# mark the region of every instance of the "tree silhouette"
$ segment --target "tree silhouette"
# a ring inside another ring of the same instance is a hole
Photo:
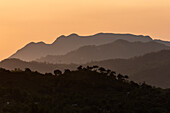
[[[108,77],[110,75],[111,71],[109,68],[108,70],[106,70]]]
[[[96,69],[100,67],[96,65],[95,65],[94,64],[93,69]]]
[[[94,67],[87,66],[86,69],[91,71],[93,68]]]
[[[116,78],[116,72],[115,71],[111,71],[110,73],[110,77],[114,78],[115,80]]]
[[[118,80],[122,81],[123,79],[124,81],[124,76],[122,74],[118,74],[117,76]]]
[[[125,79],[129,79],[129,76],[127,75],[124,76]]]
[[[82,70],[83,69],[81,64],[80,66],[76,68],[79,70]]]
[[[69,69],[65,69],[64,72],[64,74],[69,74],[71,71]]]
[[[25,68],[25,72],[29,73],[32,72],[31,69],[27,68]]]
[[[61,71],[57,69],[58,70],[54,70],[54,74],[57,76],[61,75],[63,73]]]
[[[1,68],[0,67],[0,72],[7,72],[8,70]]]
[[[45,73],[46,76],[52,76],[52,73]]]
[[[105,68],[101,67],[98,69],[101,73],[103,73],[107,70]]]

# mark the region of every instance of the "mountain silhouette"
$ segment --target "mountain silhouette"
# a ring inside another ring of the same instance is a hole
[[[170,42],[168,41],[159,40],[155,39],[154,41],[165,45],[168,46],[170,46]]]
[[[23,61],[19,59],[12,58],[10,59],[6,59],[1,61],[0,63],[0,67],[10,70],[21,69],[21,70],[25,70],[25,68],[29,68],[34,71],[37,71],[43,73],[47,73],[52,72],[56,69],[60,69],[60,70],[64,71],[64,69],[72,69],[70,70],[77,69],[75,68],[79,65],[71,64],[55,64],[43,63],[32,61],[31,62]]]
[[[152,85],[164,88],[170,88],[170,69],[169,71],[170,63],[170,50],[161,50],[163,51],[154,52],[146,54],[142,56],[132,58],[128,59],[113,59],[95,62],[87,63],[89,64],[85,64],[82,66],[91,66],[96,65],[101,66],[107,69],[115,70],[118,73],[127,74],[130,78],[130,79],[138,82],[142,82],[144,81]],[[7,69],[14,70],[15,68],[19,68],[23,70],[26,68],[29,68],[34,71],[38,71],[44,73],[54,72],[53,71],[54,69],[58,69],[63,71],[65,69],[75,70],[78,65],[72,64],[52,64],[33,62],[27,62],[16,59],[7,59],[0,62],[0,67],[6,68]]]
[[[70,52],[65,55],[61,55],[57,56],[53,55],[49,55],[36,60],[36,61],[41,62],[55,63],[66,64],[74,63],[77,64],[83,64],[94,61],[98,61],[110,59],[121,58],[125,59],[137,56],[143,55],[147,53],[158,51],[165,49],[170,49],[170,46],[166,46],[162,44],[153,41],[145,42],[130,42],[123,40],[119,39],[111,43],[97,46],[93,45],[85,46],[78,49]]]
[[[85,65],[97,65],[113,70],[115,70],[120,73],[129,75],[132,80],[140,82],[144,82],[144,81],[155,86],[163,87],[166,88],[170,88],[170,69],[169,71],[170,63],[170,50],[162,50],[162,51],[145,54],[144,56],[135,57],[130,59],[118,59],[101,61],[97,62],[92,62]]]
[[[90,45],[96,45],[96,46],[113,42],[114,41],[120,39],[126,40],[132,42],[139,41],[143,42],[147,42],[153,40],[148,36],[137,35],[127,34],[122,34],[104,33],[99,33],[94,35],[88,36],[80,36],[76,34],[72,34],[68,36],[65,36],[63,35],[59,37],[51,44],[47,44],[43,42],[40,42],[36,43],[32,42],[28,44],[9,57],[10,58],[17,58],[26,61],[31,61],[41,57],[44,57],[48,55],[63,55],[69,52],[79,48],[83,46]]]

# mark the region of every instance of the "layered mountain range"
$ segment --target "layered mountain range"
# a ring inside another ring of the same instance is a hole
[[[36,60],[36,61],[41,62],[56,63],[68,64],[73,63],[78,64],[82,64],[94,61],[98,61],[110,59],[114,59],[121,58],[125,59],[137,56],[139,56],[143,55],[147,53],[154,52],[167,49],[170,49],[170,46],[166,46],[163,44],[158,43],[154,41],[144,42],[131,42],[120,39],[111,43],[97,46],[93,45],[80,47],[79,49],[72,51],[64,55],[54,56],[56,55],[49,55]]]
[[[161,50],[163,51],[149,53],[142,56],[132,58],[128,59],[113,59],[101,61],[93,62],[82,65],[85,66],[91,66],[96,65],[104,67],[108,69],[114,70],[118,73],[127,74],[130,78],[130,79],[141,83],[145,81],[146,82],[152,85],[165,88],[170,88],[170,82],[169,84],[170,78],[170,69],[169,71],[170,63],[170,50]],[[44,73],[53,73],[54,70],[57,69],[64,71],[64,69],[76,70],[75,69],[80,65],[70,64],[53,64],[41,63],[33,61],[34,62],[28,62],[22,61],[18,59],[7,59],[0,62],[0,67],[2,67],[10,70],[14,70],[15,68],[19,68],[23,70],[26,68],[29,68],[34,71],[38,71]]]
[[[0,67],[5,68],[11,70],[18,68],[24,70],[25,68],[29,68],[34,71],[38,71],[44,73],[53,73],[54,70],[57,69],[64,71],[64,69],[68,69],[72,70],[76,69],[79,65],[88,66],[96,65],[116,71],[116,72],[126,74],[130,76],[130,79],[139,82],[146,82],[152,85],[165,88],[170,88],[170,82],[169,84],[170,77],[170,73],[169,69],[170,65],[170,42],[166,41],[158,40],[154,40],[149,36],[125,34],[101,33],[89,36],[80,36],[76,34],[72,34],[68,36],[63,35],[57,38],[52,44],[48,44],[41,42],[36,43],[32,42],[28,44],[24,47],[19,50],[8,58],[0,62]]]
[[[127,34],[122,34],[104,33],[99,33],[94,35],[88,36],[80,36],[76,34],[72,34],[68,36],[65,36],[63,35],[59,37],[51,44],[47,44],[43,42],[40,42],[36,43],[32,42],[28,44],[24,47],[17,51],[17,52],[10,56],[10,58],[17,58],[26,61],[31,61],[39,58],[44,57],[48,55],[63,55],[68,53],[69,52],[84,46],[91,45],[101,45],[113,42],[116,40],[121,39],[131,42],[141,41],[142,42],[147,42],[153,40],[148,36],[137,35]]]

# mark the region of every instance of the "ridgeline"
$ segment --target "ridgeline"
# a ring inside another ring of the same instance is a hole
[[[117,74],[113,71],[104,69],[104,68],[96,66],[88,67],[90,66],[85,67],[79,66],[77,70],[71,71],[67,69],[63,72],[59,70],[54,70],[54,74],[50,73],[42,74],[35,71],[31,71],[28,67],[23,71],[19,69],[16,69],[12,71],[6,70],[2,68],[0,70],[0,112],[3,113],[66,113],[168,113],[170,110],[170,90],[166,89],[156,88],[151,86],[144,83],[138,84],[132,81],[129,81],[127,75]]]

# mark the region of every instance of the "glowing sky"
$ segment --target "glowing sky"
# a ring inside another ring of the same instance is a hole
[[[67,35],[71,33],[77,33],[81,35],[85,35],[94,34],[98,32],[126,33],[149,35],[153,38],[157,38],[165,40],[170,40],[170,34],[169,30],[170,26],[170,0],[0,0],[0,60],[7,57],[26,44],[32,41],[36,42],[39,41],[43,41],[49,43],[55,40],[58,36],[63,34]]]

